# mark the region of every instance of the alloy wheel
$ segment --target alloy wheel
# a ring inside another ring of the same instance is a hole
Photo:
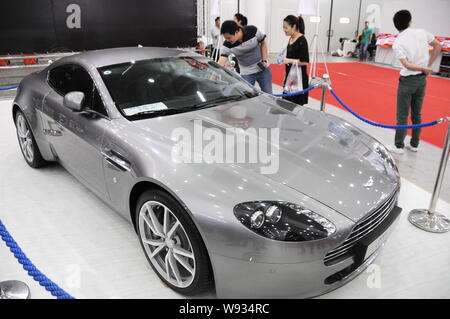
[[[189,237],[179,220],[175,215],[168,207],[161,203],[156,201],[149,201],[144,203],[141,207],[139,215],[139,225],[140,237],[147,255],[155,268],[162,277],[173,286],[180,288],[186,288],[193,282],[196,273],[195,256]]]
[[[17,132],[19,140],[19,143],[24,156],[29,163],[33,162],[34,156],[34,148],[32,136],[31,131],[29,128],[24,116],[20,113],[17,118]]]

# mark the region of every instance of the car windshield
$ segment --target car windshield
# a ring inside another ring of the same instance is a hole
[[[221,66],[208,58],[200,57],[174,57],[168,58],[143,60],[102,67],[98,69],[103,80],[120,112],[127,118],[131,120],[137,120],[154,116],[161,116],[192,111],[215,106],[222,103],[252,98],[259,95],[258,91],[233,72]]]

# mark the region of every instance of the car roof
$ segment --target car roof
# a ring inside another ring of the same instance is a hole
[[[121,48],[116,48],[88,51],[63,58],[58,61],[60,63],[82,62],[87,63],[97,68],[105,66],[129,62],[149,59],[182,56],[197,56],[195,52],[185,50],[177,49],[154,47],[125,47]]]

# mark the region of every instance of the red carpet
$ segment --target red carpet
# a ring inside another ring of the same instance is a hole
[[[347,105],[361,115],[373,121],[385,124],[396,124],[396,98],[399,74],[397,70],[361,63],[329,63],[328,66],[334,90]],[[422,122],[428,122],[450,115],[450,80],[436,77],[428,77],[428,86],[422,113]],[[443,147],[447,124],[440,125],[423,129],[421,139],[439,147]],[[284,66],[278,65],[271,65],[273,76],[273,83],[282,86],[284,78]],[[321,99],[321,89],[310,91],[310,98]],[[340,107],[332,95],[328,91],[327,98],[327,103]],[[322,63],[319,67],[320,76],[325,70]]]

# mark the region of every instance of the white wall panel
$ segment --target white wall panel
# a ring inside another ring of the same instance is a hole
[[[245,15],[248,19],[249,25],[254,25],[263,32],[267,33],[269,28],[270,20],[270,13],[269,11],[271,7],[271,0],[241,0],[240,3],[241,9],[241,13]],[[284,2],[283,0],[279,2]],[[272,2],[276,2],[276,0]]]
[[[234,15],[238,12],[238,0],[220,0],[222,1],[221,6],[221,16],[222,22],[228,20],[232,20]]]
[[[436,35],[443,36],[450,36],[450,21],[449,17],[450,11],[450,0],[383,0],[382,6],[381,23],[382,23],[381,32],[386,33],[397,33],[392,20],[395,13],[400,10],[405,9],[409,10],[412,15],[412,27],[417,28],[423,28]]]
[[[270,36],[269,46],[270,52],[281,52],[284,47],[286,46],[289,39],[285,35],[282,27],[284,18],[288,15],[298,15],[299,4],[299,0],[273,0],[271,4],[270,17],[270,30],[268,35]],[[321,20],[319,26],[319,36],[324,49],[326,50],[327,41],[326,32],[328,30],[329,24],[330,8],[331,0],[319,0],[319,12]],[[311,15],[303,15],[305,23],[305,35],[310,45],[316,28],[316,23],[310,22]]]

